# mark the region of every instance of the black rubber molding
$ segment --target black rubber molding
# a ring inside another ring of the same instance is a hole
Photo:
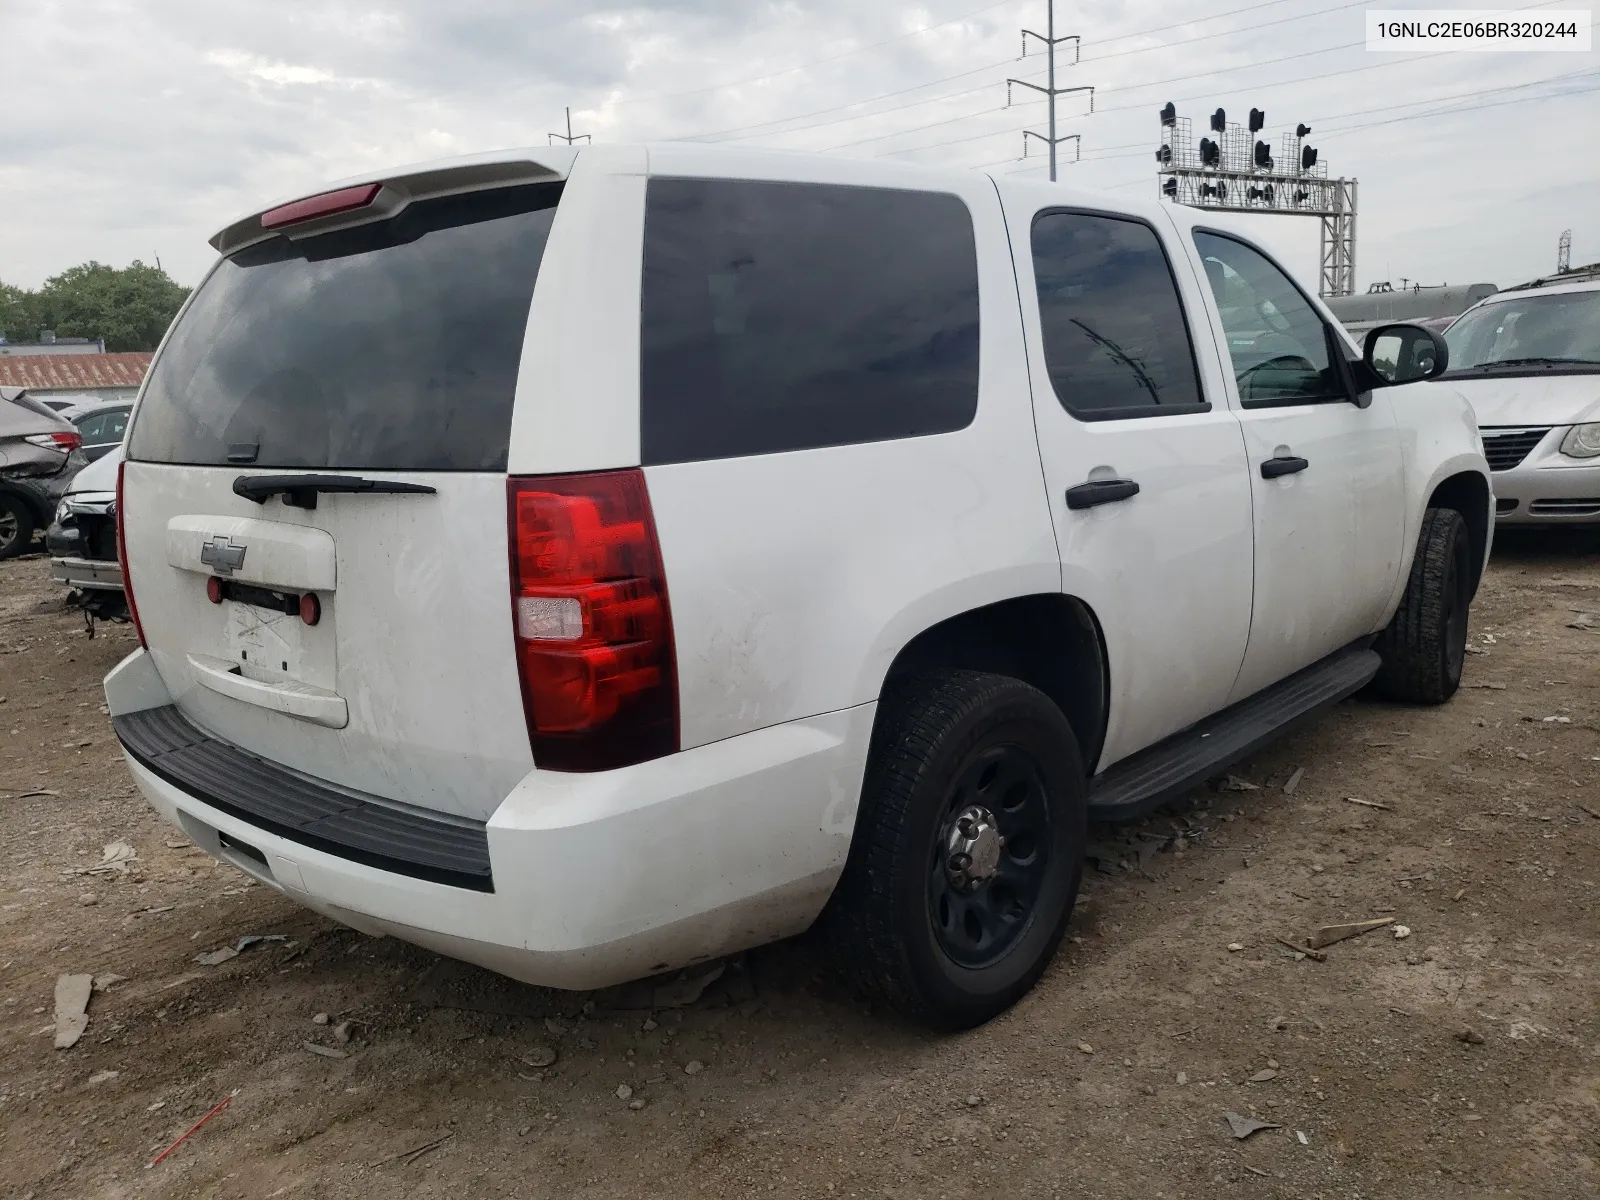
[[[172,705],[115,717],[112,724],[122,744],[136,760],[166,782],[218,810],[291,841],[376,868],[419,879],[486,893],[494,891],[485,824],[465,819],[438,817],[303,776],[212,736],[192,724]]]

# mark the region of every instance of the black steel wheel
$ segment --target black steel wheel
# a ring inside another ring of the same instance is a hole
[[[1062,937],[1079,885],[1086,825],[1085,778],[1076,740],[1061,710],[1044,694],[1014,678],[947,669],[901,681],[888,689],[880,705],[850,856],[823,923],[843,967],[859,990],[911,1018],[943,1028],[969,1027],[999,1014],[1034,986]]]
[[[0,493],[0,561],[25,553],[30,547],[35,529],[33,514],[25,503],[14,495]]]

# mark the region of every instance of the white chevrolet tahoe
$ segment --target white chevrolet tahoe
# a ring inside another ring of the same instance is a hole
[[[945,1028],[986,1020],[1029,989],[1058,945],[1078,888],[1087,819],[1137,817],[1214,775],[1299,718],[1370,685],[1389,697],[1437,704],[1458,687],[1469,607],[1490,545],[1490,478],[1470,408],[1442,384],[1443,342],[1413,325],[1372,331],[1364,357],[1270,256],[1199,212],[980,174],[674,145],[519,151],[378,174],[246,216],[213,239],[220,256],[166,336],[135,409],[116,503],[128,595],[143,646],[106,678],[108,704],[132,774],[152,804],[207,850],[319,912],[538,984],[581,990],[678,968],[825,924],[830,951],[867,994]]]

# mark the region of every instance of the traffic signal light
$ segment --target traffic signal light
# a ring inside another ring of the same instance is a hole
[[[1175,104],[1169,102],[1161,109],[1160,114],[1161,124],[1164,126],[1170,126],[1175,124],[1176,116]]]
[[[1199,153],[1202,166],[1217,166],[1220,162],[1220,146],[1213,140],[1206,138],[1202,138],[1199,144]]]
[[[1274,166],[1270,151],[1270,147],[1265,141],[1256,141],[1254,149],[1254,163],[1257,168],[1270,170]]]
[[[1301,155],[1300,166],[1302,171],[1308,170],[1317,164],[1318,152],[1316,148],[1308,146],[1304,146],[1301,151]]]
[[[1296,136],[1300,138],[1306,137],[1311,131],[1311,127],[1302,123],[1297,125],[1296,130]]]
[[[1169,176],[1163,183],[1162,190],[1167,196],[1175,198],[1178,192],[1178,179]]]
[[[1171,163],[1172,158],[1172,151],[1170,145],[1162,145],[1155,153],[1157,161],[1163,164]]]
[[[1224,132],[1226,127],[1226,117],[1225,110],[1219,107],[1212,115],[1210,119],[1210,127],[1212,131],[1220,132]]]
[[[1263,111],[1258,109],[1252,108],[1249,115],[1249,131],[1253,134],[1260,131],[1264,127],[1265,119],[1265,115]]]

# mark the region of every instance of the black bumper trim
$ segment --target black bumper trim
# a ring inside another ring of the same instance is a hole
[[[291,841],[376,868],[432,882],[488,893],[494,892],[485,824],[480,822],[436,817],[301,775],[208,734],[188,721],[173,705],[113,717],[113,727],[123,746],[139,763],[171,785],[225,813]]]

